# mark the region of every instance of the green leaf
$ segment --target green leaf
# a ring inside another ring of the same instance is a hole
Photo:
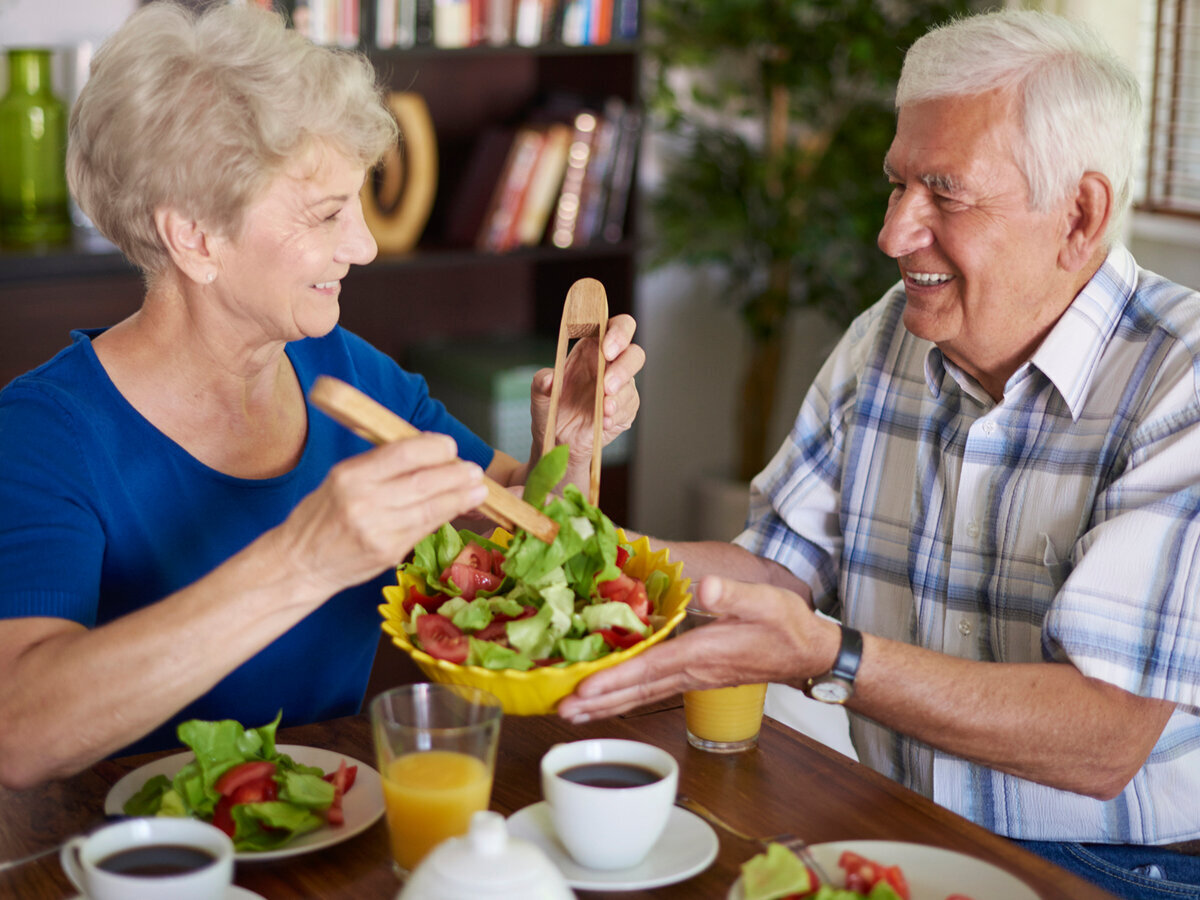
[[[492,641],[482,641],[470,637],[467,664],[479,666],[490,669],[515,669],[524,671],[533,667],[533,662],[525,655],[517,651]]]
[[[317,830],[325,824],[324,818],[309,810],[280,800],[259,803],[239,804],[231,808],[231,815],[235,824],[234,846],[237,851],[260,851],[274,849],[284,845],[299,835]]]
[[[618,601],[607,601],[583,608],[580,612],[590,632],[619,626],[631,632],[647,636],[652,632],[650,626],[640,620],[628,604]]]
[[[523,500],[540,509],[544,505],[546,497],[562,480],[565,476],[569,460],[569,448],[566,444],[557,446],[542,456],[529,473],[523,491]]]
[[[156,815],[162,805],[163,795],[171,789],[171,780],[164,775],[160,774],[148,779],[144,785],[132,796],[127,800],[123,807],[123,813],[128,816],[141,817]]]
[[[279,786],[278,800],[313,810],[324,810],[329,808],[333,802],[336,788],[319,775],[306,772],[284,770],[277,773],[276,780]]]

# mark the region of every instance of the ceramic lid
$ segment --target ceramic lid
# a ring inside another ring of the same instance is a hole
[[[494,811],[480,811],[473,814],[468,835],[443,841],[420,863],[398,895],[397,900],[574,900],[575,895],[559,871],[542,851],[532,843],[523,839],[510,837],[504,817]]]

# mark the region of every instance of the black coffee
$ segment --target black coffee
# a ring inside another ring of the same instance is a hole
[[[645,766],[627,763],[587,763],[568,768],[559,772],[559,776],[569,781],[589,786],[607,788],[625,788],[643,786],[659,781],[663,778],[662,774]]]
[[[206,850],[190,846],[165,844],[136,847],[116,852],[104,858],[97,864],[99,868],[112,873],[145,877],[177,876],[198,870],[215,862],[216,856]]]

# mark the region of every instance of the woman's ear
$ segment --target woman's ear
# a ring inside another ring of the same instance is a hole
[[[155,211],[155,222],[160,239],[178,270],[188,279],[198,283],[206,284],[214,281],[218,271],[218,263],[214,254],[211,237],[200,222],[183,215],[171,208],[163,207]]]
[[[1059,265],[1068,272],[1079,272],[1104,247],[1107,228],[1113,214],[1113,193],[1111,184],[1105,175],[1089,170],[1081,177],[1071,204],[1068,210],[1066,238],[1060,250]]]

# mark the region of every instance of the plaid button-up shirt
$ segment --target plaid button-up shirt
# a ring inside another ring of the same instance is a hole
[[[850,328],[815,380],[786,442],[753,484],[749,525],[737,543],[783,564],[811,585],[819,608],[862,630],[966,659],[1004,662],[1069,661],[1083,673],[1142,696],[1171,700],[1179,705],[1145,765],[1118,797],[1106,802],[1050,788],[957,758],[852,714],[851,736],[863,762],[995,832],[1022,839],[1157,843],[1200,837],[1200,435],[1200,295],[1138,268],[1130,252],[1117,245],[1029,361],[1011,375],[999,404],[928,341],[917,339],[902,326],[903,288],[899,284]]]

